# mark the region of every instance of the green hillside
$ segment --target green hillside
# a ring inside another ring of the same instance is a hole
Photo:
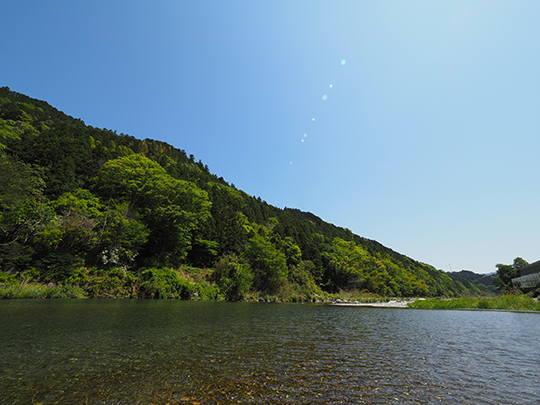
[[[4,86],[0,93],[0,279],[5,284],[38,283],[65,288],[72,287],[88,296],[175,297],[201,296],[240,299],[247,295],[273,295],[302,300],[340,291],[356,291],[388,296],[455,296],[480,293],[476,286],[450,277],[442,271],[398,253],[376,242],[325,222],[313,214],[290,208],[280,209],[245,193],[209,171],[207,166],[182,150],[160,141],[149,139],[142,140],[111,130],[92,127],[55,109],[47,103],[12,91]]]
[[[482,295],[493,295],[497,294],[497,288],[494,282],[494,275],[482,274],[478,274],[467,270],[463,270],[458,272],[451,272],[447,273],[450,277],[461,282],[464,285],[473,290],[475,285],[479,289]]]

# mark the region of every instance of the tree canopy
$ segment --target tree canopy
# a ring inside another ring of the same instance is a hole
[[[496,264],[497,270],[497,275],[494,281],[499,291],[504,292],[508,291],[512,289],[512,279],[519,277],[519,270],[529,265],[529,263],[520,257],[514,258],[513,264],[509,265],[498,263],[500,264]]]
[[[137,290],[143,296],[188,296],[193,293],[168,270],[184,266],[209,272],[204,280],[212,292],[213,284],[229,299],[239,299],[251,290],[274,295],[282,291],[301,291],[305,295],[353,290],[388,296],[454,296],[473,292],[474,288],[442,271],[398,253],[374,241],[355,235],[349,230],[332,225],[313,214],[290,208],[280,209],[242,191],[210,172],[207,166],[182,150],[152,139],[141,140],[107,129],[94,128],[53,108],[44,101],[36,100],[3,87],[0,91],[0,272],[16,276],[31,274],[37,281],[58,283],[76,282],[86,285],[109,274],[120,295]],[[501,267],[500,279],[506,281],[516,269],[514,265],[511,271]]]

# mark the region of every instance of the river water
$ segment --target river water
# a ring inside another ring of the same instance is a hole
[[[0,404],[145,404],[322,403],[391,404],[536,404],[540,402],[540,314],[485,311],[433,311],[387,308],[348,307],[314,304],[281,304],[139,300],[0,300]]]

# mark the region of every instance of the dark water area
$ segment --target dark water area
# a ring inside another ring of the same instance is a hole
[[[538,404],[540,400],[540,315],[531,313],[464,311],[431,311],[385,308],[348,307],[312,304],[279,304],[138,300],[19,300],[0,302],[0,404],[198,404],[266,403],[447,404]]]

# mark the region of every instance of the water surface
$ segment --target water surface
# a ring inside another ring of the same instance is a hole
[[[17,300],[0,302],[0,403],[4,404],[83,404],[155,404],[310,403],[423,404],[441,403],[464,404],[537,404],[540,397],[540,314],[482,311],[431,311],[385,308],[345,307],[310,304],[279,304],[136,300]]]

